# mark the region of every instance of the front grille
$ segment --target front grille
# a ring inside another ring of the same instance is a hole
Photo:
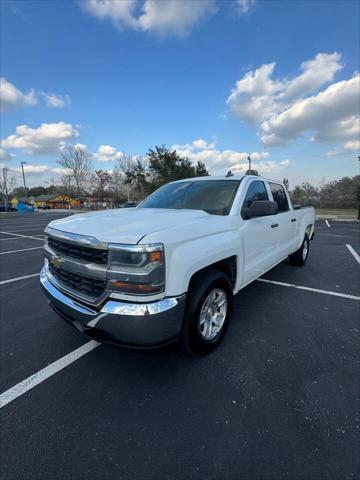
[[[57,253],[60,253],[66,256],[87,261],[93,263],[103,264],[107,264],[108,256],[107,250],[97,249],[63,241],[59,239],[48,236],[48,244],[52,250],[53,250]]]
[[[87,277],[82,276],[56,267],[49,262],[49,271],[59,282],[65,286],[70,288],[75,291],[88,296],[96,298],[102,294],[106,288],[106,282],[101,280],[97,280]]]

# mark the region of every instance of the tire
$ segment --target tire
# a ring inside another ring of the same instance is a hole
[[[297,251],[290,255],[289,256],[289,261],[291,265],[296,266],[304,266],[308,257],[309,251],[309,238],[307,234],[306,233],[303,242],[301,246]]]
[[[188,296],[183,325],[180,338],[182,348],[187,354],[194,355],[202,355],[207,354],[214,350],[220,343],[228,325],[231,314],[233,299],[233,289],[228,277],[223,272],[212,269],[208,269],[194,276],[190,283]]]

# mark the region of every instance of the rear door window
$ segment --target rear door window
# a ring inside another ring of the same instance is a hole
[[[285,212],[289,210],[289,205],[285,190],[282,185],[274,183],[269,182],[269,186],[273,196],[274,201],[278,204],[279,213],[280,212]]]

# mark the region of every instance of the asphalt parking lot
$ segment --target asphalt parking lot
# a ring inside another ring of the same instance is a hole
[[[96,344],[64,322],[50,309],[40,289],[38,276],[42,263],[42,232],[46,223],[60,216],[52,212],[4,216],[0,220],[1,370],[1,478],[5,480],[55,479],[137,479],[141,480],[184,479],[279,480],[283,479],[330,480],[360,478],[358,450],[359,440],[359,323],[360,245],[359,222],[318,222],[307,265],[302,268],[289,266],[286,261],[266,274],[263,280],[254,282],[236,296],[232,321],[221,347],[209,356],[201,358],[185,357],[176,346],[152,353],[135,352]]]

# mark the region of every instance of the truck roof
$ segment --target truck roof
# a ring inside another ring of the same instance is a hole
[[[254,178],[268,181],[278,183],[282,183],[281,181],[267,178],[262,176],[256,175],[238,175],[234,174],[231,176],[208,176],[196,177],[178,180],[171,183],[176,183],[190,181],[203,181],[224,180],[241,180],[246,177],[249,178]]]

